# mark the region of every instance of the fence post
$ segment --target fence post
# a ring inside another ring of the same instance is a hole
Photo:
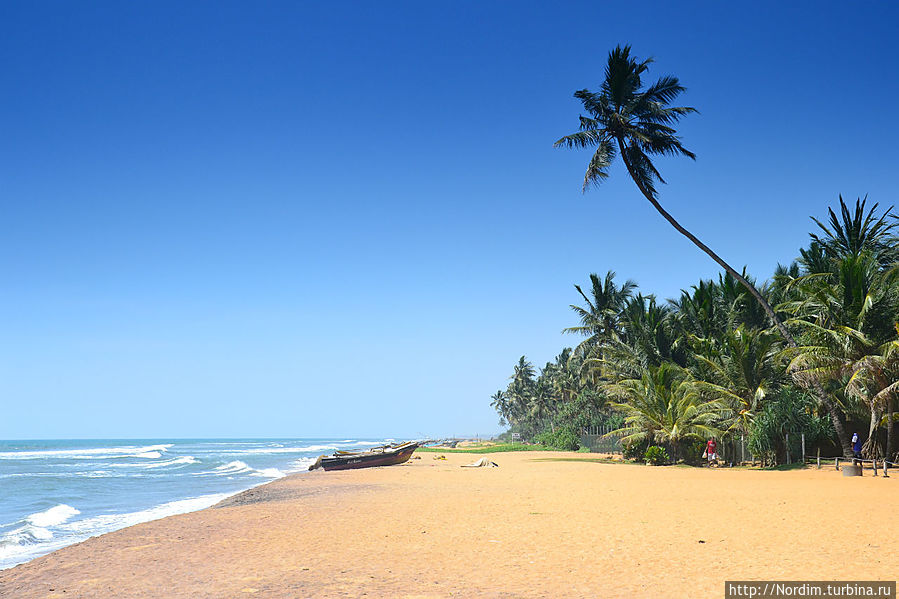
[[[745,461],[745,445],[744,434],[741,433],[741,465],[746,462]]]
[[[802,460],[803,466],[805,465],[806,451],[805,440],[804,431],[801,435]]]
[[[884,458],[883,467],[883,474],[884,478],[888,478],[889,477],[888,472],[888,465],[889,463],[886,457]]]
[[[820,469],[821,467],[820,449],[820,445],[817,449],[817,469]]]
[[[839,457],[836,457],[834,462],[836,471],[837,470],[839,470]]]
[[[789,440],[789,434],[785,433],[786,458],[787,464],[791,464],[792,463],[790,451]]]

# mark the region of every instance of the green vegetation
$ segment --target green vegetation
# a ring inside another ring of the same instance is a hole
[[[584,190],[607,179],[612,161],[619,155],[642,196],[676,229],[716,261],[726,271],[715,280],[697,281],[678,297],[661,303],[653,294],[642,294],[634,281],[617,282],[615,272],[589,275],[590,287],[575,286],[579,302],[571,306],[579,322],[563,331],[583,338],[575,348],[567,348],[538,371],[524,355],[519,358],[507,387],[491,397],[501,423],[526,440],[575,447],[567,441],[586,428],[599,428],[622,441],[625,457],[646,460],[650,446],[662,447],[673,461],[698,462],[705,440],[715,436],[722,460],[739,461],[737,441],[766,465],[782,464],[801,455],[800,439],[804,435],[808,453],[851,455],[850,434],[856,430],[865,441],[862,453],[866,458],[899,457],[894,439],[899,370],[899,239],[896,235],[897,215],[858,198],[853,208],[841,198],[824,222],[815,218],[808,244],[789,266],[780,266],[761,286],[745,271],[736,271],[676,221],[659,203],[656,183],[665,183],[650,157],[660,155],[695,157],[681,142],[673,125],[695,109],[669,106],[684,90],[676,77],[663,77],[645,88],[642,80],[651,63],[632,57],[628,46],[610,52],[604,81],[598,92],[576,91],[587,115],[580,117],[580,131],[557,140],[556,147],[595,148],[583,182]]]
[[[536,436],[537,443],[551,449],[555,449],[563,451],[577,451],[580,445],[579,440],[579,436],[570,428],[564,428],[553,431],[545,431]]]
[[[644,457],[645,461],[650,464],[658,466],[668,463],[670,459],[668,453],[664,448],[657,446],[651,446],[647,448]]]

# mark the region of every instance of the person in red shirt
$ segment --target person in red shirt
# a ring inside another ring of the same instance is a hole
[[[707,443],[705,454],[708,460],[709,465],[711,465],[713,461],[717,461],[717,445],[714,437],[709,439]]]

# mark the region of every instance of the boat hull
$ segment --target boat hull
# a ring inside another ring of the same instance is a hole
[[[409,460],[418,445],[413,443],[393,450],[386,449],[379,452],[362,452],[354,454],[348,454],[323,457],[321,461],[322,468],[327,471],[353,469],[401,464]]]

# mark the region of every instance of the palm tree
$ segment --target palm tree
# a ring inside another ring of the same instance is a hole
[[[640,378],[648,368],[657,367],[666,362],[670,362],[678,366],[686,366],[688,359],[685,346],[675,326],[673,308],[666,304],[657,304],[655,296],[638,293],[627,300],[620,316],[620,333],[616,338],[603,340],[600,346],[601,351],[584,361],[586,365],[601,373],[601,381],[598,387],[602,387],[604,383]]]
[[[868,397],[872,412],[872,424],[868,442],[874,440],[873,432],[882,424],[880,415],[885,409],[886,413],[885,421],[887,433],[884,456],[891,461],[893,457],[894,400],[899,393],[899,340],[894,339],[880,346],[872,353],[857,361],[853,366],[853,374],[847,385],[847,391],[863,398]],[[873,442],[868,452],[874,457],[876,449]],[[899,333],[899,322],[895,327]]]
[[[556,399],[553,393],[553,388],[551,382],[551,373],[544,370],[536,380],[528,406],[530,419],[540,428],[545,428],[546,423],[548,422],[552,431],[555,432],[555,426],[552,417],[556,407]],[[551,363],[547,365],[551,370]]]
[[[580,371],[580,359],[573,357],[571,348],[564,348],[561,354],[557,355],[554,363],[548,364],[544,371],[548,373],[554,392],[561,403],[565,403],[577,396],[583,386]]]
[[[532,404],[534,397],[536,384],[535,379],[535,370],[533,364],[527,360],[526,356],[521,356],[519,360],[514,367],[514,373],[510,378],[510,382],[505,393],[508,407],[508,420],[512,425],[525,426],[526,430],[521,430],[522,434],[527,436],[536,432],[529,425],[533,423],[532,418]]]
[[[721,406],[715,401],[705,401],[700,397],[682,369],[671,363],[664,363],[660,366],[647,369],[639,379],[626,379],[609,386],[610,395],[619,401],[614,406],[625,415],[625,425],[606,436],[620,436],[623,443],[630,444],[644,442],[669,444],[672,450],[672,458],[676,463],[679,447],[686,441],[720,436],[720,431],[715,425]]]
[[[500,425],[512,424],[510,415],[511,413],[508,395],[502,390],[498,390],[495,394],[491,396],[492,401],[490,405],[495,409],[500,416]]]
[[[653,60],[648,59],[641,62],[631,55],[631,46],[617,46],[609,55],[604,80],[598,93],[585,89],[575,92],[574,96],[579,99],[590,116],[580,116],[580,131],[557,140],[554,145],[572,148],[597,147],[587,169],[583,185],[584,192],[592,184],[596,185],[609,176],[608,171],[616,155],[620,154],[628,172],[640,191],[659,213],[678,231],[701,249],[738,281],[747,288],[786,337],[791,336],[760,292],[744,277],[673,218],[658,202],[655,181],[665,182],[650,157],[654,155],[682,155],[695,159],[695,154],[685,148],[671,125],[676,123],[686,114],[697,112],[695,108],[667,106],[685,90],[676,77],[664,76],[644,90],[642,79]]]
[[[811,233],[812,242],[817,242],[828,257],[837,259],[850,255],[858,256],[862,251],[867,251],[874,255],[882,266],[891,264],[899,257],[893,231],[897,224],[885,222],[888,216],[896,217],[892,212],[892,206],[878,217],[875,213],[880,204],[876,203],[865,213],[865,205],[867,198],[856,200],[854,212],[851,213],[840,194],[840,217],[837,216],[833,209],[828,209],[829,221],[828,226],[812,216],[812,219],[824,233],[823,238]]]
[[[510,378],[513,382],[509,385],[512,388],[523,390],[532,390],[534,383],[535,370],[532,363],[527,360],[526,356],[521,356],[518,362],[514,367],[514,373]]]
[[[851,252],[830,261],[830,272],[811,273],[791,280],[787,287],[796,292],[794,300],[783,304],[783,308],[796,316],[790,322],[802,332],[803,345],[785,351],[791,356],[790,371],[798,384],[811,388],[825,386],[845,388],[853,375],[861,370],[862,380],[879,382],[882,389],[889,384],[879,380],[877,354],[888,355],[889,342],[895,339],[895,316],[899,310],[899,286],[894,272],[880,270],[877,254],[862,248],[858,253]],[[871,419],[869,439],[864,448],[865,455],[876,455],[876,439],[874,435],[880,420],[881,402],[868,397]],[[861,398],[860,385],[855,385],[853,395]],[[817,245],[825,246],[816,239]]]
[[[640,61],[631,56],[631,47],[620,45],[609,53],[604,80],[598,93],[585,89],[575,92],[574,96],[581,101],[589,116],[580,116],[580,130],[555,142],[555,147],[597,147],[587,169],[583,186],[584,191],[592,184],[596,185],[609,176],[608,171],[615,157],[619,153],[632,179],[642,194],[673,227],[708,255],[746,288],[760,304],[791,347],[797,346],[796,341],[760,292],[744,277],[672,217],[658,202],[655,181],[665,182],[650,157],[654,155],[682,155],[695,159],[695,154],[684,148],[672,125],[696,109],[668,105],[686,90],[675,76],[664,76],[643,90],[642,76],[647,72],[652,59]],[[830,413],[845,455],[852,456],[851,449],[836,407],[823,389],[817,389],[819,398]]]
[[[735,415],[733,425],[745,435],[749,430],[749,424],[766,398],[776,390],[784,380],[785,369],[779,356],[779,344],[774,335],[767,330],[754,330],[741,325],[736,330],[725,333],[719,345],[704,354],[698,353],[694,356],[701,366],[705,367],[706,380],[696,380],[695,385],[702,391],[729,406]]]
[[[570,307],[578,316],[581,325],[564,329],[563,332],[583,335],[588,338],[577,347],[577,352],[583,352],[585,348],[596,346],[604,339],[617,339],[621,333],[620,328],[621,313],[627,301],[632,295],[637,286],[632,280],[627,280],[619,288],[614,281],[616,273],[609,270],[602,281],[595,272],[590,274],[591,287],[589,297],[578,284],[574,286],[585,302],[585,306],[570,305]]]

